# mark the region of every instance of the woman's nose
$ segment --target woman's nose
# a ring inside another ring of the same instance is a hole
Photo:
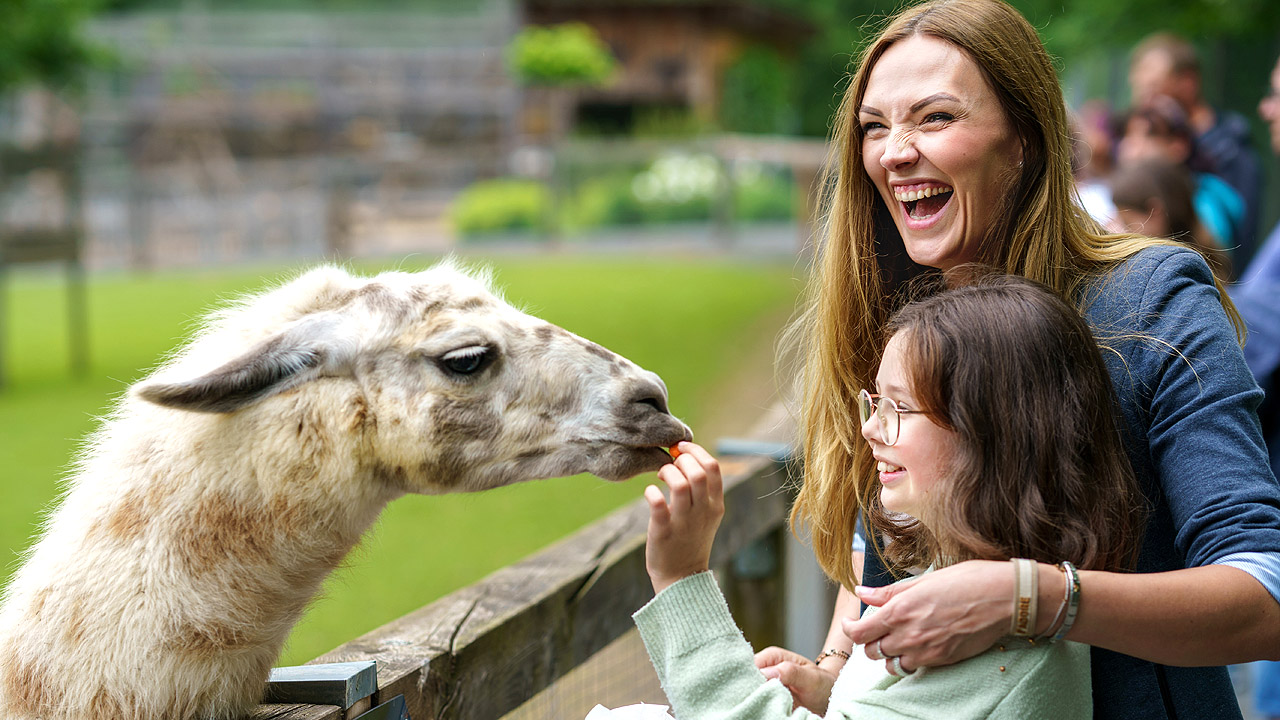
[[[919,155],[909,131],[894,132],[886,141],[880,163],[886,170],[895,170],[911,164],[918,160]]]

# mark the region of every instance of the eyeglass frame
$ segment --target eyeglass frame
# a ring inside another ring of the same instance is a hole
[[[871,393],[864,388],[859,391],[858,402],[860,420],[863,425],[874,415],[877,419],[880,429],[880,440],[887,446],[894,446],[900,438],[901,432],[901,415],[908,414],[926,414],[923,410],[902,409],[894,399]],[[897,417],[895,419],[895,436],[890,440],[888,436],[888,425],[887,416],[881,412],[881,401],[887,401]],[[871,409],[870,413],[865,413],[865,409],[868,405]]]

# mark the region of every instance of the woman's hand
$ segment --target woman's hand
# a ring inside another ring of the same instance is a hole
[[[803,707],[816,714],[822,715],[826,713],[831,691],[838,672],[820,666],[810,660],[791,651],[776,647],[770,647],[755,654],[755,664],[767,679],[778,678],[781,682],[792,694],[795,707]]]
[[[860,586],[854,591],[862,601],[880,609],[858,620],[845,619],[842,625],[846,634],[855,644],[862,644],[869,659],[880,660],[877,649],[888,658],[899,656],[903,669],[909,671],[922,666],[949,665],[974,656],[988,649],[1010,629],[1015,572],[1009,562],[968,561],[886,587],[876,588]]]
[[[669,502],[655,485],[647,486],[644,495],[650,508],[646,547],[646,566],[656,594],[682,578],[707,570],[714,536],[724,513],[723,485],[719,464],[704,448],[689,442],[682,442],[677,445],[680,455],[658,471],[658,477],[668,486],[670,497]]]

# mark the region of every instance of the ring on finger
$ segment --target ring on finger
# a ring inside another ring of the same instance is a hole
[[[913,674],[915,670],[908,671],[903,668],[900,655],[891,657],[892,672],[896,677],[904,678]]]
[[[880,660],[885,660],[888,656],[882,651],[881,644],[881,640],[876,640],[874,647],[874,651],[877,657],[873,659]]]

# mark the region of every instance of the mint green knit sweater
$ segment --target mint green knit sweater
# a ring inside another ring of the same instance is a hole
[[[999,645],[969,660],[949,666],[921,669],[902,680],[853,657],[834,685],[826,719],[837,720],[842,718],[975,720],[983,718],[1015,720],[1092,718],[1089,647],[1071,642],[1029,644],[1028,640],[1008,638]],[[666,589],[633,615],[677,720],[757,720],[818,718],[804,709],[792,710],[792,696],[778,680],[766,680],[753,664],[753,651],[736,626],[711,572],[686,577]]]

